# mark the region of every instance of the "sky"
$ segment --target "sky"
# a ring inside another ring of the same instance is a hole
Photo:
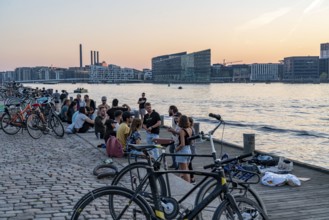
[[[240,61],[236,63],[277,63],[285,57],[294,56],[320,56],[320,43],[329,42],[329,0],[323,0],[147,0],[0,0],[0,71],[10,71],[18,67],[50,66],[59,67],[74,67],[79,66],[79,43],[83,48],[83,65],[90,65],[90,50],[99,51],[99,60],[111,64],[138,69],[151,68],[151,58],[157,56],[185,51],[191,53],[211,48],[211,64],[218,63]]]

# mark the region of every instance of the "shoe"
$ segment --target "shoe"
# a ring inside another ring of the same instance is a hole
[[[195,179],[191,179],[190,182],[191,184],[195,185],[196,183]]]

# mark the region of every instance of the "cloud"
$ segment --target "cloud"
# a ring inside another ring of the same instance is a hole
[[[308,5],[308,7],[304,9],[303,13],[305,14],[312,13],[312,11],[313,11],[319,8],[324,1],[325,0],[316,0],[312,1],[312,3]]]
[[[290,9],[292,8],[282,8],[275,11],[266,13],[265,13],[256,18],[249,21],[241,26],[240,26],[236,29],[242,31],[247,30],[256,29],[266,25],[283,16],[292,10]]]

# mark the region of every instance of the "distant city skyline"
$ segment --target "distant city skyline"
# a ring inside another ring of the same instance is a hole
[[[296,56],[320,56],[320,43],[329,42],[329,1],[319,0],[265,0],[245,0],[224,1],[206,0],[202,1],[194,0],[171,0],[165,1],[143,0],[136,1],[132,0],[123,1],[101,0],[96,1],[86,0],[67,1],[63,0],[52,1],[34,0],[0,0],[0,28],[1,32],[0,51],[0,71],[10,71],[18,67],[48,66],[61,67],[76,67],[80,66],[79,55],[79,44],[82,44],[83,54],[83,66],[90,64],[90,50],[99,51],[99,61],[138,69],[151,68],[151,61],[152,57],[186,51],[190,54],[207,48],[211,49],[211,64],[241,60],[241,63],[276,63],[285,57]]]

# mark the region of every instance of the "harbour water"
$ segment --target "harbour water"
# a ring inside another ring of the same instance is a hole
[[[213,84],[205,85],[173,84],[169,86],[165,84],[78,84],[58,84],[54,85],[32,84],[24,84],[25,86],[51,88],[60,90],[64,89],[68,91],[71,97],[75,97],[73,90],[79,87],[88,89],[90,97],[99,103],[103,95],[107,96],[109,105],[113,98],[119,98],[119,104],[127,103],[133,110],[138,108],[137,101],[142,92],[146,92],[146,97],[156,111],[165,116],[165,124],[170,125],[170,119],[168,115],[168,105],[176,105],[182,113],[193,117],[196,122],[200,122],[200,130],[208,131],[215,126],[216,120],[208,117],[209,113],[220,114],[227,124],[215,133],[215,137],[225,141],[243,146],[243,133],[254,133],[256,138],[256,149],[315,165],[329,169],[329,84],[283,84],[279,83],[265,84]],[[182,89],[177,88],[182,85]]]

